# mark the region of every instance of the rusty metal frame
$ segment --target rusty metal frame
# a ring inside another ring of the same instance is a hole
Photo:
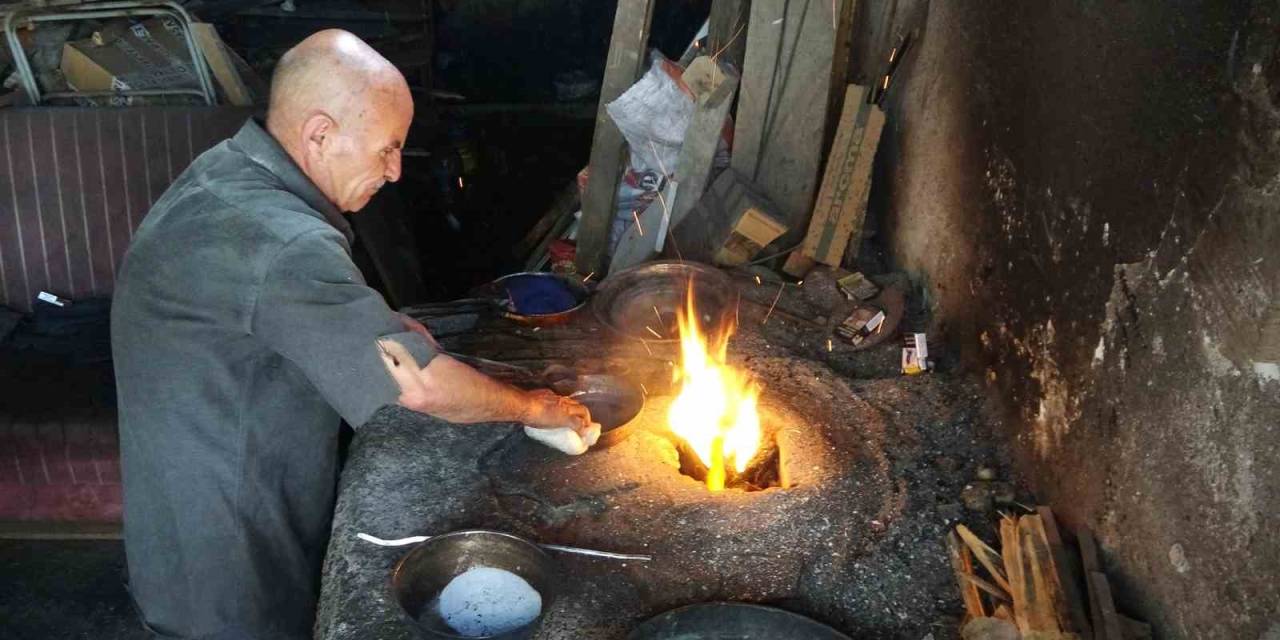
[[[43,100],[56,98],[138,96],[191,95],[201,98],[210,106],[218,104],[208,65],[194,39],[191,28],[193,20],[185,8],[173,1],[145,1],[105,2],[51,9],[15,10],[4,17],[3,29],[23,88],[33,105],[39,105]],[[41,92],[16,31],[19,24],[136,16],[166,16],[175,19],[181,25],[200,89],[163,89],[86,92]]]

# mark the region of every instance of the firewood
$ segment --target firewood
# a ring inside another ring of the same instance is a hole
[[[1026,515],[1017,520],[1018,560],[1021,564],[1022,589],[1023,601],[1021,608],[1025,613],[1029,631],[1050,632],[1059,632],[1069,625],[1069,614],[1058,605],[1062,600],[1058,593],[1057,579],[1041,519],[1039,515]],[[1015,618],[1019,606],[1015,596]],[[1011,585],[1017,590],[1018,586],[1014,584],[1011,576]]]
[[[1088,586],[1091,593],[1091,599],[1097,603],[1097,609],[1094,619],[1094,640],[1124,640],[1124,637],[1119,616],[1116,611],[1108,580],[1105,574],[1095,571],[1087,575]]]
[[[975,575],[969,574],[963,577],[964,580],[990,595],[993,599],[1012,604],[1012,600],[1009,594],[997,586]]]
[[[1002,589],[1009,592],[1009,582],[1003,569],[1004,563],[1001,555],[983,542],[964,525],[957,525],[956,532],[972,552],[979,562],[991,575]]]
[[[978,618],[986,615],[980,594],[973,575],[972,558],[969,550],[961,541],[958,535],[954,532],[949,532],[946,539],[950,560],[965,607],[968,616]]]
[[[1056,520],[1051,509],[1045,505],[1037,508],[1047,543],[1049,547],[1058,581],[1058,593],[1062,599],[1061,605],[1065,607],[1070,618],[1069,630],[1074,631],[1087,638],[1093,636],[1080,587],[1082,583],[1078,578],[1079,574],[1072,563],[1066,546],[1062,539]]]

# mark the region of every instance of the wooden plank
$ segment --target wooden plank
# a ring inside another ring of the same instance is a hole
[[[214,26],[207,23],[193,23],[191,26],[192,36],[205,58],[212,74],[228,103],[235,106],[250,106],[254,104],[252,92],[242,78],[236,67],[232,53],[218,35]]]
[[[688,216],[706,190],[715,156],[721,138],[725,120],[736,94],[738,79],[737,74],[726,73],[722,82],[711,91],[699,97],[696,108],[685,134],[675,172],[676,184],[652,203],[639,216],[639,223],[628,228],[619,243],[609,269],[614,271],[633,266],[656,256],[656,236],[665,230],[673,230]],[[669,219],[664,225],[662,218],[670,208]],[[677,255],[681,253],[678,246],[672,247]]]
[[[1077,532],[1076,536],[1080,552],[1091,625],[1095,640],[1119,640],[1119,638],[1108,638],[1106,633],[1105,622],[1101,612],[1101,605],[1098,600],[1098,594],[1090,576],[1101,571],[1099,556],[1096,544],[1090,531],[1086,529]]]
[[[972,557],[968,549],[961,541],[958,535],[954,531],[947,534],[946,540],[950,561],[957,580],[957,584],[968,616],[973,617],[984,617],[986,613],[977,584],[972,580],[973,576]]]
[[[970,574],[963,577],[964,581],[971,584],[989,595],[995,600],[1011,604],[1012,602],[1010,595],[999,587],[975,575]]]
[[[1005,570],[1008,577],[1008,591],[1012,600],[1013,621],[1021,633],[1032,630],[1028,612],[1029,595],[1027,581],[1024,575],[1024,565],[1021,555],[1020,542],[1016,521],[1009,517],[1003,517],[1000,522],[1001,551]]]
[[[1094,640],[1123,640],[1124,636],[1119,617],[1116,611],[1112,594],[1106,575],[1098,571],[1094,571],[1087,574],[1088,586],[1093,599],[1097,604],[1097,610],[1094,619]]]
[[[828,106],[835,31],[834,20],[848,0],[796,0],[791,2],[761,1],[753,3],[751,10],[732,165],[777,205],[783,221],[791,231],[783,238],[783,244],[794,243],[806,228],[817,186]]]
[[[1077,533],[1077,542],[1080,549],[1081,558],[1083,569],[1086,573],[1102,571],[1100,562],[1100,558],[1096,544],[1091,532],[1086,529]]]
[[[1044,533],[1041,518],[1037,515],[1025,515],[1017,520],[1019,553],[1026,590],[1026,598],[1024,607],[1030,630],[1042,632],[1063,632],[1064,623],[1069,624],[1069,616],[1063,607],[1059,606],[1061,599],[1058,594],[1057,581],[1050,550]]]
[[[957,525],[956,532],[973,553],[980,563],[990,574],[999,586],[1006,591],[1010,591],[1010,583],[1001,567],[1005,564],[1000,554],[984,543],[964,525]]]
[[[1148,624],[1128,617],[1121,614],[1117,614],[1119,619],[1124,640],[1149,640],[1153,637],[1151,626]]]
[[[607,113],[606,105],[615,100],[639,78],[645,69],[647,60],[646,51],[655,0],[623,0],[618,3],[607,61],[599,99],[591,154],[589,162],[590,172],[583,200],[583,214],[578,234],[577,265],[582,273],[602,273],[608,242],[609,229],[614,214],[617,188],[626,166],[626,145],[622,134]]]
[[[802,255],[831,266],[840,266],[852,238],[855,256],[859,245],[866,212],[873,160],[885,119],[880,108],[865,102],[871,89],[850,84],[846,93],[845,104],[814,211],[801,251]]]
[[[855,14],[859,4],[857,0],[847,0],[840,11],[836,29],[832,65],[826,128],[827,136],[824,140],[823,154],[828,155],[837,127],[837,122],[843,111],[846,95],[845,87],[849,84],[852,64],[852,45]]]
[[[1078,575],[1068,553],[1052,510],[1046,506],[1038,506],[1037,511],[1052,558],[1055,572],[1058,580],[1058,592],[1063,600],[1062,604],[1067,612],[1071,623],[1068,630],[1076,632],[1087,638],[1091,636],[1092,632],[1080,587]]]
[[[751,6],[751,0],[713,0],[710,11],[707,49],[720,60],[728,63],[738,70],[743,68]]]

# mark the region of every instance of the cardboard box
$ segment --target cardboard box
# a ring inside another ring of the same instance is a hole
[[[736,266],[748,261],[764,247],[787,231],[787,227],[774,212],[775,208],[771,201],[754,189],[748,181],[732,169],[726,169],[715,179],[683,222],[679,237],[681,245],[687,249],[688,259],[710,261],[727,266]],[[705,247],[705,255],[699,250],[699,246]]]
[[[184,88],[197,89],[199,85],[191,65],[191,60],[180,25],[170,18],[154,18],[113,33],[101,32],[93,38],[64,44],[61,68],[69,86],[74,90],[87,92],[129,90]]]
[[[738,219],[730,229],[728,236],[715,255],[715,263],[726,266],[739,266],[749,261],[766,246],[787,231],[787,227],[772,216],[757,208],[752,207],[743,211]]]

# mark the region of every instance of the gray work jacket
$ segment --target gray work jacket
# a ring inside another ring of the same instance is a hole
[[[125,541],[132,593],[148,625],[163,636],[244,638],[310,637],[321,565],[333,508],[339,417],[358,428],[379,408],[396,402],[400,391],[381,361],[375,339],[389,337],[402,343],[424,367],[435,352],[421,336],[406,332],[396,313],[365,283],[350,256],[351,231],[348,223],[263,128],[251,120],[233,137],[199,156],[154,205],[135,235],[120,272],[112,310],[112,343],[118,390],[125,507]]]

